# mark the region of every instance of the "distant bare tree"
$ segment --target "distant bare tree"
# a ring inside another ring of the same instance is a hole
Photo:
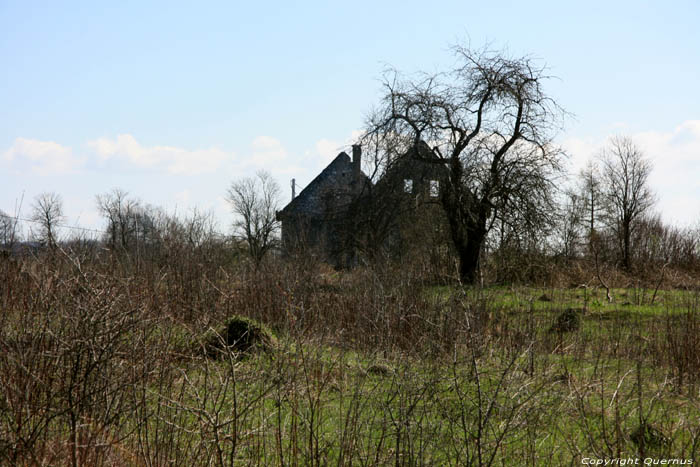
[[[4,211],[0,210],[0,246],[11,246],[13,238],[14,226],[13,218],[5,213]]]
[[[195,208],[193,212],[188,216],[184,218],[181,222],[183,229],[182,235],[186,240],[187,244],[192,248],[198,248],[215,237],[215,222],[213,213],[199,210]]]
[[[232,211],[237,217],[234,223],[235,233],[237,237],[246,242],[250,254],[256,265],[260,264],[267,252],[274,246],[276,239],[275,235],[279,227],[279,223],[276,219],[276,212],[279,208],[280,188],[278,184],[267,171],[259,171],[255,177],[244,178],[234,181],[229,188],[227,194],[227,200],[231,205]]]
[[[110,192],[102,195],[98,195],[96,199],[98,209],[107,220],[107,241],[111,248],[117,247],[128,248],[133,242],[136,226],[134,221],[136,212],[140,209],[140,203],[136,200],[130,199],[127,192],[120,189],[114,189]]]
[[[601,155],[602,169],[602,187],[607,221],[616,236],[620,252],[623,269],[630,270],[631,266],[631,249],[632,235],[644,213],[655,203],[655,197],[649,185],[649,178],[652,168],[651,162],[645,158],[642,152],[630,138],[618,136],[611,138],[608,148],[604,149]]]
[[[559,252],[566,258],[570,259],[576,257],[580,249],[579,247],[582,234],[582,221],[586,215],[586,210],[587,204],[581,193],[571,189],[564,192],[557,232],[560,241]]]
[[[587,225],[589,250],[593,248],[593,239],[596,227],[600,221],[603,199],[602,201],[600,174],[599,168],[595,160],[589,160],[586,166],[579,172],[580,185],[579,185],[581,201],[583,202],[583,208],[585,211],[585,221]]]
[[[51,192],[47,192],[37,195],[32,206],[31,220],[39,225],[39,239],[51,248],[55,248],[57,243],[57,229],[65,217],[63,213],[62,199],[58,194]]]

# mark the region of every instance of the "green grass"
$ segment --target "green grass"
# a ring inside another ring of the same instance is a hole
[[[634,288],[622,289],[611,289],[612,302],[608,302],[605,290],[597,287],[568,289],[541,288],[520,286],[516,287],[494,286],[482,289],[462,288],[447,286],[437,286],[429,288],[426,292],[428,296],[437,302],[444,302],[455,296],[459,297],[465,293],[469,296],[479,298],[494,307],[510,310],[528,310],[532,307],[535,311],[556,308],[578,308],[599,313],[615,312],[620,310],[643,315],[655,315],[666,312],[675,313],[682,312],[687,305],[700,303],[700,294],[696,291],[666,290],[657,290],[655,297],[653,289]]]
[[[377,360],[375,356],[343,351],[316,343],[301,344],[292,340],[281,346],[287,349],[274,358],[261,356],[240,362],[236,368],[238,402],[260,399],[242,418],[237,429],[241,439],[238,450],[242,464],[252,459],[267,465],[280,463],[280,454],[301,464],[355,462],[401,463],[431,465],[446,463],[475,453],[479,400],[473,364],[467,355],[455,361],[434,362],[400,359],[380,359],[391,370],[382,375],[366,372]],[[700,413],[697,401],[673,393],[651,366],[641,370],[643,401],[638,402],[635,363],[626,359],[592,360],[556,354],[528,375],[526,352],[516,358],[511,371],[501,378],[512,356],[493,353],[476,360],[484,409],[495,399],[495,408],[490,419],[484,421],[483,456],[495,454],[499,464],[508,465],[532,459],[551,459],[555,464],[571,462],[581,455],[604,455],[612,446],[624,455],[636,455],[639,449],[629,437],[639,424],[638,411],[640,406],[650,423],[673,440],[659,456],[685,451],[693,440],[692,426]],[[232,413],[232,391],[201,406],[191,394],[181,402],[192,409],[191,417],[181,420],[183,433],[197,430],[203,420],[195,415],[198,411]],[[230,370],[224,363],[210,363],[218,377],[207,381],[200,363],[187,368],[188,380],[203,393],[208,382],[217,381]],[[504,441],[496,448],[497,438],[505,431]],[[222,438],[233,433],[223,429]],[[508,427],[512,409],[516,414]],[[284,439],[281,451],[278,447],[279,439]],[[275,380],[272,389],[265,384]],[[274,375],[269,381],[264,375]]]
[[[49,291],[39,303],[18,298],[2,320],[0,374],[7,396],[0,400],[0,440],[11,439],[14,445],[0,443],[0,456],[10,457],[31,422],[49,420],[40,438],[13,463],[67,464],[71,445],[86,446],[82,463],[109,465],[297,465],[577,465],[583,457],[655,456],[698,460],[700,453],[700,301],[696,292],[659,290],[652,304],[653,289],[614,289],[611,304],[600,289],[551,289],[531,287],[491,287],[483,289],[432,286],[419,291],[407,284],[385,286],[358,279],[351,287],[315,288],[289,293],[275,279],[269,288],[227,289],[225,280],[216,286],[224,292],[192,320],[165,314],[180,305],[175,300],[156,312],[142,304],[150,289],[139,295],[133,287],[91,298],[77,295],[69,302],[51,301],[63,293],[48,281],[36,281]],[[203,348],[209,329],[221,330],[234,311],[275,329],[277,343],[267,351],[252,351],[245,359],[232,353],[209,358]],[[67,404],[74,394],[85,395],[77,414],[79,442],[71,442]],[[641,448],[634,438],[641,422],[669,441]],[[580,327],[564,331],[554,325],[566,309],[579,310]],[[71,363],[98,369],[85,381],[69,385]],[[77,335],[72,323],[78,308],[88,320]],[[23,388],[47,390],[27,400]],[[98,352],[111,341],[117,351],[103,355]],[[100,426],[106,412],[119,415]],[[64,376],[52,379],[49,368]]]

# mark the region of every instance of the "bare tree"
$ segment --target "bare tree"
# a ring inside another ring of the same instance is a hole
[[[12,243],[15,223],[13,218],[4,212],[5,211],[0,210],[0,247],[11,247],[13,242]]]
[[[642,152],[630,138],[618,136],[611,138],[608,148],[603,150],[601,155],[602,167],[602,187],[608,224],[616,236],[620,252],[623,269],[630,270],[631,266],[631,247],[632,235],[643,215],[655,203],[655,196],[649,186],[649,178],[652,168],[651,162],[645,158]]]
[[[102,195],[98,195],[96,199],[98,209],[107,220],[107,241],[111,248],[121,247],[126,249],[133,243],[136,228],[135,221],[135,214],[140,208],[140,203],[136,200],[130,199],[127,192],[120,189],[114,189],[110,192]]]
[[[603,201],[601,198],[600,176],[599,169],[595,160],[589,160],[586,166],[579,172],[580,183],[579,187],[580,191],[580,195],[584,204],[583,208],[586,212],[585,219],[588,229],[588,238],[589,250],[593,249],[593,239],[596,227],[598,224]]]
[[[38,195],[35,199],[32,208],[31,220],[39,225],[39,239],[51,248],[55,248],[57,241],[57,230],[64,218],[61,195],[51,192],[46,192]]]
[[[564,199],[562,200],[560,217],[557,232],[560,243],[559,253],[568,259],[575,258],[580,250],[579,246],[582,235],[582,221],[585,217],[587,204],[583,196],[577,191],[572,189],[564,191]]]
[[[198,210],[195,208],[191,214],[182,219],[181,223],[183,230],[182,235],[189,246],[194,249],[198,248],[215,238],[216,233],[214,214],[210,212]]]
[[[279,185],[268,172],[260,171],[254,177],[244,178],[234,181],[229,188],[227,194],[227,200],[231,205],[233,212],[237,217],[234,223],[235,233],[237,237],[246,242],[250,254],[256,265],[259,265],[266,254],[274,245],[279,224],[275,217],[279,206],[280,192]]]
[[[364,141],[385,159],[389,161],[407,152],[410,147],[424,141],[430,145],[432,153],[429,160],[447,166],[450,172],[440,199],[449,221],[451,235],[459,260],[459,273],[464,283],[475,283],[482,245],[496,218],[514,219],[513,210],[526,209],[530,214],[554,212],[551,202],[552,177],[559,172],[561,151],[552,145],[552,139],[564,113],[558,105],[542,89],[546,76],[543,69],[527,57],[513,59],[501,53],[457,47],[455,51],[461,65],[449,72],[403,79],[395,71],[388,74],[384,82],[385,93],[381,106],[370,116]]]

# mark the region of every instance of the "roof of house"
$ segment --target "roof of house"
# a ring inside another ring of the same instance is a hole
[[[353,184],[357,181],[353,173],[352,160],[348,154],[342,152],[317,176],[289,203],[277,213],[277,218],[281,220],[285,217],[302,213],[309,215],[321,213],[320,195],[329,191],[344,192],[348,194],[358,194],[360,186]],[[445,170],[445,166],[441,164],[433,166],[434,162],[442,162],[433,152],[425,142],[421,141],[418,146],[415,146],[403,156],[395,161],[390,168],[387,174],[391,173],[398,175],[418,162],[432,167],[427,167],[429,172]],[[360,171],[362,186],[372,181]],[[421,171],[428,176],[425,166]]]
[[[355,182],[352,171],[352,162],[350,156],[344,152],[342,152],[317,176],[288,204],[276,215],[280,218],[301,211],[308,211],[312,206],[316,193],[324,189],[326,184],[332,181],[335,187],[349,189],[354,181]],[[362,181],[366,181],[370,180],[361,172]]]

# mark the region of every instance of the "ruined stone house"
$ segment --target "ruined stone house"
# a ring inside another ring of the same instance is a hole
[[[352,160],[345,152],[341,152],[323,171],[296,196],[293,191],[291,202],[276,214],[282,226],[282,248],[284,254],[298,253],[319,255],[322,259],[339,266],[347,262],[348,239],[346,225],[350,208],[353,202],[357,200],[367,185],[371,183],[369,179],[361,170],[361,149],[357,145],[353,147]]]
[[[353,145],[352,158],[342,151],[319,175],[296,196],[293,188],[292,201],[276,214],[282,226],[282,248],[284,254],[312,254],[337,267],[347,267],[356,263],[360,252],[374,251],[380,248],[391,250],[405,249],[402,243],[407,237],[404,233],[407,227],[416,223],[416,209],[421,208],[420,216],[425,217],[425,211],[420,207],[429,205],[438,206],[441,188],[447,169],[433,154],[425,143],[421,142],[392,163],[375,185],[361,170],[361,146]]]

